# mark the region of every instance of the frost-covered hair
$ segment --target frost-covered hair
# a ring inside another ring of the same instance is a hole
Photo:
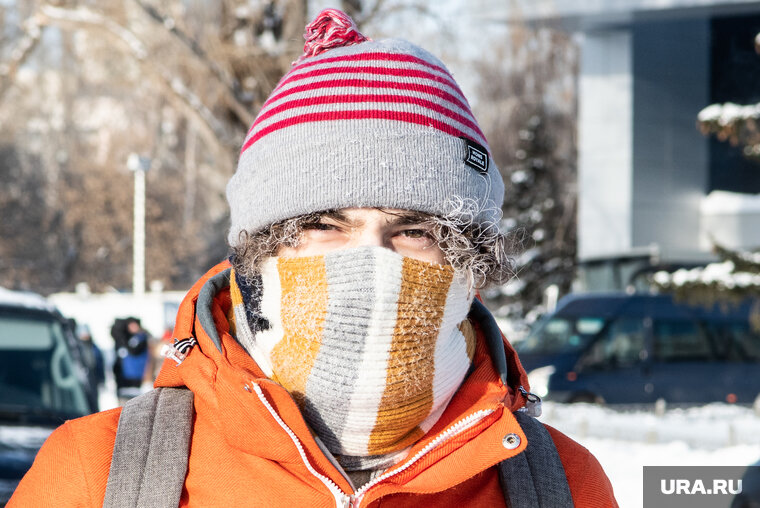
[[[443,252],[447,262],[457,271],[466,273],[476,289],[490,285],[506,283],[514,274],[507,237],[493,224],[482,225],[474,222],[469,214],[456,213],[448,217],[441,217],[419,212],[411,212],[411,217],[426,229]],[[330,210],[293,217],[274,224],[268,228],[257,232],[242,231],[237,245],[231,249],[230,259],[237,273],[251,280],[257,273],[261,262],[268,257],[275,256],[280,246],[295,247],[299,244],[304,227],[308,225],[318,223],[323,216],[335,212]],[[387,213],[394,213],[382,208],[377,208]]]

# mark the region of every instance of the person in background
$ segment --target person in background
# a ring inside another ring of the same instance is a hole
[[[105,383],[105,371],[103,354],[99,347],[94,343],[89,326],[85,324],[78,324],[76,328],[77,336],[81,342],[84,360],[88,368],[88,377],[91,385],[99,389]]]
[[[105,375],[104,358],[102,352],[93,341],[89,325],[77,323],[75,319],[68,319],[71,332],[79,339],[78,350],[81,356],[82,363],[86,371],[88,389],[86,390],[91,410],[96,412],[99,407],[99,392],[105,382]]]
[[[114,340],[116,356],[113,368],[119,400],[123,403],[146,390],[145,386],[149,386],[153,383],[152,370],[153,361],[151,353],[151,338],[147,331],[142,328],[140,320],[134,317],[116,319],[111,330],[111,334]]]
[[[593,455],[573,440],[535,420],[539,407],[517,355],[477,296],[478,289],[507,280],[512,272],[504,236],[499,229],[505,185],[465,97],[445,65],[428,52],[404,40],[368,40],[344,13],[328,8],[307,27],[305,50],[262,107],[244,142],[236,172],[226,187],[231,210],[230,257],[203,276],[183,300],[155,390],[129,402],[125,408],[68,422],[51,435],[11,500],[10,508],[28,506],[367,507],[553,507],[604,508],[617,506],[609,480]]]

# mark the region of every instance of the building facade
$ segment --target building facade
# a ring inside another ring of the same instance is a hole
[[[638,276],[657,268],[699,265],[714,259],[711,249],[714,241],[731,248],[760,247],[760,164],[744,159],[741,148],[703,136],[697,128],[697,114],[712,103],[754,104],[760,101],[760,56],[755,51],[755,37],[760,31],[760,2],[707,0],[621,0],[519,1],[521,16],[528,22],[559,21],[564,28],[577,32],[581,47],[578,93],[579,128],[578,165],[579,202],[578,227],[579,289],[622,289],[636,283]],[[496,12],[495,16],[515,16],[513,11]]]

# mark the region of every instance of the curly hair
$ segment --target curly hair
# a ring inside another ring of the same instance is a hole
[[[469,214],[452,214],[446,218],[420,212],[412,212],[411,215],[421,226],[425,226],[432,238],[443,252],[445,259],[456,271],[467,274],[475,288],[482,288],[492,284],[502,284],[514,276],[514,263],[510,255],[510,245],[505,234],[494,224],[477,224]],[[242,231],[237,245],[231,248],[230,259],[237,273],[242,276],[251,279],[256,276],[261,262],[268,257],[275,256],[280,246],[296,247],[300,242],[304,226],[319,222],[323,215],[334,213],[333,209],[321,212],[306,214],[281,221],[257,232]],[[387,213],[394,213],[382,208],[376,208]]]

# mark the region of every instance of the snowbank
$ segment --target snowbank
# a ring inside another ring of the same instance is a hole
[[[671,409],[658,416],[652,411],[617,411],[604,407],[586,404],[566,405],[546,402],[541,420],[567,434],[590,450],[602,465],[611,481],[621,508],[640,508],[643,502],[643,466],[691,465],[747,466],[760,460],[760,416],[751,408],[722,404],[715,404],[687,409]]]
[[[544,422],[581,438],[590,437],[651,444],[681,442],[692,448],[711,450],[740,445],[754,445],[760,447],[760,417],[750,408],[720,403],[686,409],[671,409],[660,415],[647,411],[617,411],[604,407],[588,404],[561,404],[544,402],[544,413],[540,419]]]

